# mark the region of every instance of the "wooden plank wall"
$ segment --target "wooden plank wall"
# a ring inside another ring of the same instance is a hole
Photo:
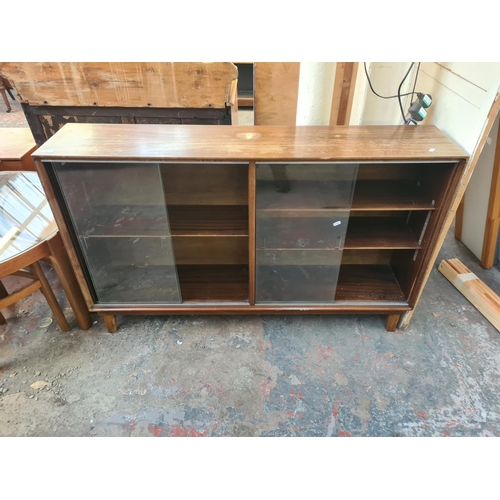
[[[223,108],[232,103],[231,88],[238,75],[237,67],[229,62],[202,63],[142,62],[103,62],[93,63],[81,62],[59,63],[52,62],[20,63],[0,63],[0,73],[10,80],[21,102],[33,106],[45,106],[149,107],[156,108]]]
[[[254,121],[255,125],[272,125],[295,126],[296,119],[300,63],[276,62],[255,62],[254,105]]]

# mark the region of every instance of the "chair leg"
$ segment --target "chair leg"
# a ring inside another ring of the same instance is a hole
[[[70,331],[69,325],[51,288],[38,262],[34,262],[30,267],[31,271],[37,278],[41,284],[41,291],[45,297],[50,308],[61,330],[66,332]]]
[[[8,293],[5,288],[1,280],[0,281],[0,299],[8,296]],[[6,324],[6,320],[2,313],[0,311],[0,325]]]
[[[73,310],[76,319],[81,329],[86,330],[90,328],[93,323],[86,303],[79,286],[70,261],[68,257],[59,233],[48,241],[48,243],[51,254],[50,260],[65,292],[67,298]]]
[[[1,82],[0,84],[0,94],[1,94],[7,108],[7,109],[8,114],[11,110],[11,107],[6,95],[5,90],[5,88]]]

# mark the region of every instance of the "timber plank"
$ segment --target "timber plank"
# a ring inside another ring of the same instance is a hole
[[[490,288],[464,265],[459,259],[450,259],[441,261],[438,269],[462,294],[466,298],[470,301],[483,316],[500,332],[500,297]]]

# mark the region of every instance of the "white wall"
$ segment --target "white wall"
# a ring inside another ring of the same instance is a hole
[[[462,236],[462,240],[477,257],[481,259],[489,198],[495,152],[500,114],[497,118],[482,152],[468,186],[465,196],[465,205],[463,217]]]
[[[323,63],[317,62],[301,62],[300,66],[296,120],[296,125],[329,125],[332,103],[336,69],[336,62]]]
[[[361,122],[364,125],[399,125],[403,123],[403,119],[397,98],[387,99],[382,99],[376,96],[368,86],[363,63],[359,63],[358,77],[359,76],[366,81],[366,89],[363,89],[366,94],[363,116]],[[410,67],[411,62],[373,62],[366,66],[374,89],[378,94],[385,96],[393,96],[397,95],[399,85]],[[417,66],[416,62],[402,86],[401,91],[402,94],[412,91]],[[410,96],[406,96],[402,98],[402,102],[404,113],[406,116],[411,100]]]
[[[439,128],[470,154],[474,152],[485,125],[487,116],[497,93],[500,89],[500,63],[496,62],[473,63],[435,62],[425,62],[421,64],[416,90],[432,95],[433,102],[422,125],[433,124]],[[479,259],[481,255],[491,179],[492,159],[485,156],[477,165],[466,194],[462,240]],[[397,98],[390,103],[377,97],[369,89],[361,88],[355,102],[360,103],[363,92],[367,93],[361,123],[366,125],[401,124],[401,118]],[[375,90],[384,95],[391,95],[397,92],[398,85],[408,67],[408,63],[371,63],[370,76]],[[405,91],[413,89],[413,77]],[[404,107],[405,113],[408,108],[409,100]],[[364,72],[360,62],[360,69]]]

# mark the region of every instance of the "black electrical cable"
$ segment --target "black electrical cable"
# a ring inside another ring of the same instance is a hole
[[[403,120],[403,123],[405,123],[406,119],[402,105],[401,97],[402,97],[401,93],[401,88],[404,82],[405,81],[414,65],[414,62],[412,62],[407,72],[401,82],[398,88],[398,100]]]
[[[399,96],[400,95],[388,96],[383,96],[377,93],[374,89],[367,71],[366,62],[364,62],[364,68],[368,83],[371,90],[375,95],[383,99],[387,99],[398,98]],[[416,92],[408,92],[410,93],[401,94],[401,97],[414,94]]]
[[[420,67],[421,63],[419,61],[416,73],[416,75],[413,88],[412,95],[412,100],[413,98],[414,93],[415,95],[415,90],[419,74]]]

